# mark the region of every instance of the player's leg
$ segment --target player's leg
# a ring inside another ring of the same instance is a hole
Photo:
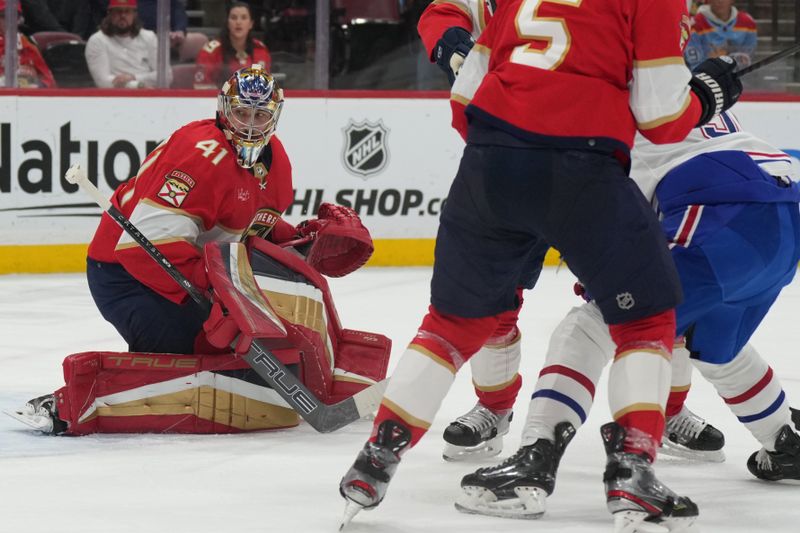
[[[91,293],[103,317],[114,326],[127,343],[131,352],[151,352],[189,354],[193,353],[195,340],[202,327],[207,314],[194,304],[181,305],[175,304],[159,296],[129,275],[120,264],[103,263],[89,259],[87,263],[87,278]],[[53,394],[47,394],[30,400],[11,414],[33,428],[46,433],[62,434],[67,430],[67,422],[58,415],[59,406]],[[119,294],[126,294],[123,299]]]
[[[712,245],[702,245],[682,251],[683,255],[695,254],[695,261],[675,259],[683,280],[700,285],[703,279],[713,279],[717,284],[719,304],[693,320],[687,331],[687,347],[698,361],[697,368],[714,386],[739,419],[762,445],[764,449],[752,455],[747,466],[753,474],[763,479],[773,480],[785,478],[800,479],[800,437],[791,428],[791,412],[778,379],[769,366],[747,342],[766,314],[783,287],[794,277],[800,251],[800,215],[795,204],[746,204],[727,225],[726,239],[746,243],[748,252],[735,258],[728,256],[732,243],[715,239]],[[702,276],[702,268],[708,272]]]
[[[521,358],[521,335],[516,325],[519,308],[501,314],[499,326],[490,338],[470,360],[470,365],[473,384],[478,400],[474,407],[450,423],[444,432],[445,447],[443,451],[443,459],[451,461],[473,460],[479,458],[495,456],[502,451],[503,437],[508,432],[513,414],[513,405],[523,380],[518,372]]]
[[[605,425],[601,432],[607,452],[607,469],[604,478],[608,506],[619,528],[629,521],[692,521],[698,514],[697,508],[688,498],[680,497],[657,480],[652,466],[665,426],[664,411],[670,384],[671,369],[670,362],[675,333],[675,306],[680,300],[680,283],[660,226],[651,208],[613,157],[582,153],[583,158],[570,157],[561,161],[560,170],[563,179],[557,181],[555,194],[568,194],[563,188],[575,190],[568,208],[551,215],[547,221],[552,229],[543,232],[546,239],[557,249],[600,308],[616,347],[609,375],[609,401],[614,422]],[[574,231],[559,231],[570,227]]]
[[[95,302],[103,317],[114,326],[129,346],[129,352],[167,353],[190,354],[194,353],[195,341],[202,328],[202,324],[207,318],[207,312],[190,301],[183,305],[176,304],[162,297],[131,276],[121,265],[95,261],[90,258],[87,262],[87,278],[90,291]]]
[[[372,436],[340,484],[340,492],[348,501],[349,513],[357,506],[372,508],[380,503],[403,453],[415,445],[429,427],[459,368],[485,344],[499,324],[499,314],[517,308],[516,286],[519,280],[519,269],[535,243],[532,235],[508,229],[506,217],[522,207],[513,190],[487,194],[487,187],[499,165],[504,165],[517,174],[529,167],[514,160],[516,151],[495,146],[476,146],[469,144],[465,150],[459,170],[451,188],[439,227],[431,291],[431,307],[416,336],[396,366],[376,418]]]
[[[571,310],[559,324],[551,336],[544,366],[538,377],[525,422],[520,449],[508,459],[497,465],[480,469],[464,477],[461,483],[463,492],[455,506],[464,512],[511,518],[536,518],[546,511],[546,499],[554,490],[558,466],[565,449],[575,432],[585,422],[592,404],[596,386],[603,369],[614,353],[614,346],[597,305],[588,303]]]
[[[447,461],[466,460],[494,456],[502,451],[503,437],[508,431],[513,414],[512,409],[523,381],[518,372],[521,359],[521,333],[516,325],[523,302],[523,289],[532,289],[539,277],[549,244],[538,240],[529,257],[522,266],[522,272],[517,290],[518,306],[514,309],[501,314],[499,326],[487,343],[470,360],[473,383],[478,401],[472,409],[452,422],[446,429],[443,436],[446,443],[443,456]]]
[[[665,411],[666,423],[660,454],[701,461],[716,462],[724,461],[725,455],[722,449],[725,442],[723,433],[689,409],[685,404],[691,385],[692,366],[689,353],[685,347],[685,339],[680,337],[675,340],[672,356],[672,373],[671,386]]]

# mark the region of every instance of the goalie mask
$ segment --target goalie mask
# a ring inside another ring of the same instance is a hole
[[[223,86],[218,96],[218,118],[223,131],[234,147],[238,165],[247,168],[252,168],[274,133],[283,103],[283,93],[272,76],[259,65],[237,70]]]

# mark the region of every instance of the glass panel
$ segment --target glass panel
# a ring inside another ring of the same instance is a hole
[[[4,46],[6,42],[16,42],[15,6],[19,0],[3,2],[2,60],[0,86],[47,87],[50,72],[58,88],[158,86],[158,63],[170,62],[171,79],[164,70],[160,84],[177,88],[217,88],[234,69],[255,61],[267,64],[285,88],[294,89],[368,89],[435,90],[448,88],[445,76],[427,57],[415,28],[420,16],[432,0],[251,0],[244,7],[227,0],[139,0],[136,15],[142,27],[160,36],[161,50],[147,55],[148,72],[133,72],[133,80],[124,75],[124,66],[115,67],[114,73],[97,73],[94,80],[87,65],[86,46],[102,25],[109,32],[121,31],[106,11],[107,0],[96,0],[30,3],[23,7],[23,17],[19,20],[20,48]],[[737,52],[746,36],[755,36],[755,48],[748,53],[754,63],[799,41],[800,0],[738,0],[733,7],[738,8],[739,22],[716,36],[716,42],[705,49],[701,57]],[[786,92],[800,94],[800,59],[797,54],[759,69],[742,78],[748,92]],[[227,10],[234,4],[234,11],[249,11],[252,24],[251,36],[267,47],[245,40],[241,33],[242,20],[228,22]],[[731,3],[717,0],[713,3],[689,2],[695,18],[707,14],[718,5]],[[11,78],[4,76],[6,63],[19,65]],[[132,0],[110,0],[119,9]],[[225,35],[233,35],[234,44],[225,44]],[[6,22],[5,14],[10,8],[11,22]],[[725,13],[716,15],[718,19],[731,17]]]
[[[430,63],[417,33],[416,26],[420,15],[429,2],[401,0],[332,0],[331,5],[331,89],[364,89],[427,90],[448,88],[446,77],[436,66]]]

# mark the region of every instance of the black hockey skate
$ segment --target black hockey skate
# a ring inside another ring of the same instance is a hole
[[[601,426],[601,433],[607,455],[607,463],[603,478],[606,493],[608,510],[614,515],[614,533],[630,533],[647,530],[650,524],[657,524],[671,531],[681,531],[691,526],[699,514],[697,506],[688,498],[677,495],[656,478],[648,455],[623,451],[625,442],[634,442],[638,439],[652,439],[649,435],[643,433],[633,438],[629,437],[626,429],[614,422]]]
[[[680,413],[667,419],[664,432],[660,454],[700,461],[715,462],[723,462],[725,458],[723,449],[725,441],[724,435],[716,428],[684,406]]]
[[[459,417],[446,428],[443,435],[446,444],[443,454],[443,458],[448,461],[458,461],[496,456],[502,451],[503,436],[508,433],[513,414],[511,410],[494,411],[484,406],[478,402],[470,411]]]
[[[13,411],[5,411],[5,413],[32,428],[46,434],[57,435],[64,433],[68,427],[67,423],[59,418],[55,398],[53,394],[48,394],[30,400],[22,407]]]
[[[400,453],[411,444],[411,434],[410,430],[398,422],[391,420],[385,420],[378,427],[376,442],[367,442],[356,458],[355,462],[340,482],[340,493],[346,501],[345,513],[340,529],[344,528],[361,509],[369,510],[376,507],[384,498],[390,481],[395,472],[400,461]]]
[[[565,449],[575,434],[575,428],[568,422],[561,422],[555,426],[555,442],[545,439],[539,439],[533,444],[521,447],[515,454],[498,465],[479,469],[475,472],[464,477],[461,482],[463,493],[455,504],[456,509],[465,513],[478,514],[508,518],[533,519],[541,517],[546,509],[546,499],[554,490],[558,466]]]
[[[777,481],[785,479],[800,480],[800,435],[794,432],[789,425],[784,425],[776,438],[774,452],[769,452],[764,448],[752,454],[748,460],[747,465],[748,470],[759,479],[770,481]]]
[[[793,408],[790,407],[791,417],[791,419],[794,425],[796,430],[800,431],[800,410]]]

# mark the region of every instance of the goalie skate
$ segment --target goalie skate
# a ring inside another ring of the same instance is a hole
[[[443,458],[448,461],[460,461],[475,460],[495,456],[502,452],[503,444],[503,436],[508,433],[513,414],[511,410],[494,411],[478,403],[470,411],[456,419],[445,429],[443,437],[446,443],[443,453]]]
[[[385,420],[379,425],[375,442],[367,442],[359,453],[354,463],[340,482],[340,493],[346,501],[346,507],[340,530],[344,529],[354,516],[363,509],[370,510],[378,506],[385,496],[390,482],[400,462],[400,453],[409,446],[411,439],[411,432],[404,426],[392,420]]]
[[[626,429],[613,422],[602,426],[601,432],[607,455],[607,463],[603,478],[607,500],[607,507],[614,517],[614,533],[637,533],[678,532],[687,530],[695,521],[699,513],[697,506],[688,498],[677,495],[657,479],[649,460],[644,454],[625,452],[623,447],[627,436]]]
[[[667,419],[661,446],[658,453],[665,455],[698,461],[713,462],[724,462],[725,458],[723,448],[725,440],[723,433],[684,406],[678,414]]]
[[[32,428],[43,433],[48,434],[57,435],[67,430],[67,423],[58,418],[54,394],[48,394],[30,400],[22,407],[13,411],[4,411],[4,413]]]
[[[463,493],[455,504],[456,509],[466,513],[518,519],[535,519],[541,517],[546,510],[546,498],[554,491],[557,469],[563,452],[575,433],[574,427],[569,422],[562,422],[555,426],[555,441],[540,438],[533,444],[521,447],[515,454],[498,465],[479,469],[475,472],[464,477],[461,483]]]

